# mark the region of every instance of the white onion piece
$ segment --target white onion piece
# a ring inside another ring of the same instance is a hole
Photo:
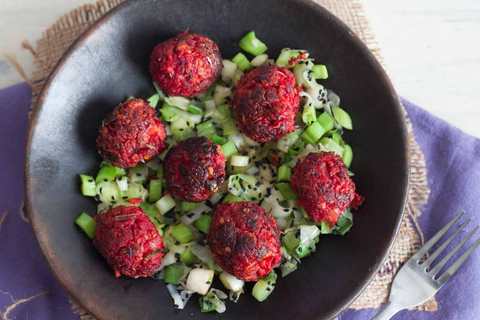
[[[223,60],[222,63],[223,63],[223,67],[221,75],[222,79],[224,82],[228,82],[232,80],[234,76],[237,69],[237,65],[231,61],[229,60]]]
[[[262,65],[266,63],[268,59],[268,55],[266,54],[262,54],[257,56],[253,59],[252,58],[251,64],[252,66],[257,67]]]

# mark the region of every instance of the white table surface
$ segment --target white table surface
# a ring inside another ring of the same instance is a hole
[[[480,0],[407,0],[401,1],[363,0],[372,28],[378,39],[390,75],[399,93],[433,113],[471,134],[480,137],[480,125],[476,123],[480,118],[480,69]],[[80,5],[92,1],[78,0],[0,0],[0,88],[22,81],[6,57],[17,60],[25,69],[28,75],[32,70],[31,55],[20,45],[24,39],[33,44],[40,36],[42,31],[54,22],[59,16]]]

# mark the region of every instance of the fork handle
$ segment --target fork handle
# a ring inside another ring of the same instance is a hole
[[[404,308],[396,304],[394,304],[390,302],[388,302],[385,306],[372,320],[388,320],[392,318],[393,316]]]

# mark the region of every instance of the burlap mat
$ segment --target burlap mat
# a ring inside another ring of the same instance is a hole
[[[375,308],[386,301],[391,281],[398,268],[416,251],[423,242],[423,236],[416,221],[422,206],[426,203],[429,193],[424,156],[415,140],[410,122],[407,117],[409,145],[409,159],[411,167],[410,180],[410,189],[405,214],[395,243],[386,261],[367,288],[355,301],[349,308],[358,309]],[[66,50],[77,38],[81,34],[98,19],[111,9],[120,4],[124,0],[101,0],[96,3],[82,6],[60,18],[57,22],[44,32],[42,37],[37,43],[35,47],[25,45],[34,55],[36,69],[30,81],[33,89],[33,106],[36,106],[36,99],[42,88],[46,79]],[[358,0],[315,0],[348,24],[352,29],[366,44],[381,63],[382,61],[380,51],[373,35],[369,28],[362,6]],[[72,308],[83,320],[95,319],[73,301]],[[437,304],[434,299],[418,308],[427,311],[437,311]]]

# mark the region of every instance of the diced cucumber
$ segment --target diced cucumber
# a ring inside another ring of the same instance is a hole
[[[191,265],[197,262],[198,261],[197,257],[193,254],[192,249],[189,247],[187,247],[180,255],[180,261],[186,265]]]
[[[242,53],[237,53],[232,59],[233,62],[235,63],[239,70],[244,71],[245,71],[251,68],[252,66],[250,62],[246,56]]]
[[[302,120],[306,125],[310,125],[317,121],[316,112],[315,107],[314,106],[310,104],[306,104],[303,109],[302,118]]]
[[[314,65],[312,68],[312,77],[315,79],[319,79],[321,80],[328,79],[328,71],[325,65],[318,64],[320,65]]]
[[[96,184],[94,179],[92,176],[84,175],[80,175],[81,183],[81,192],[83,196],[93,197],[97,195],[96,188]]]
[[[228,158],[234,154],[238,152],[238,151],[235,145],[232,141],[228,141],[228,142],[222,145],[222,150],[224,154],[225,158]]]
[[[208,233],[212,218],[211,217],[209,214],[204,214],[202,215],[201,215],[199,219],[198,219],[194,222],[194,226],[200,231],[205,234],[207,234]]]
[[[115,177],[122,176],[126,174],[125,169],[117,167],[108,164],[103,166],[102,166],[97,174],[95,181],[97,184],[101,182],[114,181]]]
[[[301,134],[301,130],[297,130],[281,138],[277,143],[277,149],[283,152],[288,152],[290,147],[295,144],[295,142],[299,139]]]
[[[149,181],[149,187],[148,198],[149,202],[154,202],[158,201],[161,197],[162,196],[163,180],[159,179],[153,179]]]
[[[325,132],[323,128],[318,122],[314,122],[314,123],[307,127],[303,134],[302,133],[302,137],[307,143],[311,144],[314,144],[322,137]]]
[[[230,193],[229,192],[224,198],[222,202],[226,203],[230,203],[239,202],[245,201],[245,200],[241,198]]]
[[[266,54],[262,54],[257,56],[251,60],[251,65],[254,67],[258,67],[266,63],[268,59],[268,55]]]
[[[223,60],[222,63],[223,63],[223,67],[221,75],[223,81],[226,82],[230,82],[233,78],[237,69],[237,65],[233,62],[229,60]]]
[[[320,140],[320,144],[328,151],[333,152],[342,157],[343,153],[343,148],[333,140],[334,139],[324,137]]]
[[[208,138],[212,137],[212,136],[216,135],[216,130],[214,124],[212,120],[208,120],[199,124],[196,126],[198,136],[204,136]]]
[[[292,170],[289,165],[283,164],[278,168],[277,177],[277,181],[290,181]]]
[[[322,114],[318,116],[317,120],[324,130],[326,132],[331,131],[334,127],[334,120],[330,114],[326,112],[323,112]]]
[[[164,282],[171,284],[175,284],[175,285],[179,284],[183,277],[184,277],[186,268],[184,267],[186,266],[181,263],[175,263],[169,265],[165,267],[164,272],[164,279],[163,277]]]
[[[82,212],[76,219],[75,221],[76,225],[80,227],[85,234],[91,239],[93,239],[95,235],[96,223],[94,219],[91,216],[84,212]]]
[[[350,145],[346,144],[344,146],[342,158],[345,165],[348,169],[350,167],[353,159],[353,151]]]
[[[119,201],[121,200],[121,196],[120,191],[117,184],[114,182],[108,181],[106,182],[104,181],[97,184],[96,189],[98,196],[100,201],[107,204],[114,204]]]
[[[275,188],[280,192],[285,200],[296,200],[297,198],[297,196],[293,190],[290,185],[290,183],[285,182],[282,182],[275,184]]]
[[[221,298],[225,299],[227,296],[223,293],[220,298],[219,292],[220,290],[211,289],[206,295],[200,297],[199,299],[200,309],[202,313],[213,312],[222,313],[226,311],[226,306],[224,302],[223,302]]]
[[[194,124],[183,118],[179,118],[177,119],[171,123],[170,128],[173,136],[175,140],[180,141],[184,140],[193,136],[193,132]]]
[[[275,63],[279,66],[282,67],[292,67],[296,65],[296,63],[290,63],[292,62],[301,55],[304,54],[306,59],[308,57],[308,53],[306,51],[302,50],[298,50],[285,48],[284,50],[283,48]],[[294,61],[297,62],[299,61]]]
[[[180,205],[180,209],[182,213],[186,213],[190,212],[199,206],[199,203],[193,202],[182,201]]]
[[[286,261],[280,265],[280,268],[282,277],[286,277],[289,274],[297,270],[298,264],[297,260],[290,260]]]
[[[187,243],[193,240],[194,236],[192,231],[189,227],[184,224],[178,224],[170,227],[170,231],[172,236],[179,242],[183,244]]]
[[[261,302],[265,301],[272,292],[274,290],[277,278],[277,274],[273,270],[271,273],[264,278],[257,281],[253,287],[252,291],[252,295],[257,301]]]
[[[148,174],[148,167],[145,165],[139,165],[128,170],[128,177],[130,182],[133,183],[143,183],[147,180]]]
[[[245,51],[255,56],[257,56],[266,52],[268,48],[265,43],[264,43],[256,37],[255,31],[251,31],[248,33],[243,37],[241,39],[239,43],[240,48]]]
[[[296,229],[294,230],[289,231],[282,236],[282,242],[285,248],[289,254],[293,254],[298,246],[300,242],[299,237],[299,235],[297,235]]]
[[[134,199],[139,198],[143,200],[145,200],[146,199],[148,195],[148,191],[144,188],[142,184],[138,183],[130,183],[127,190],[126,195],[129,199]]]

